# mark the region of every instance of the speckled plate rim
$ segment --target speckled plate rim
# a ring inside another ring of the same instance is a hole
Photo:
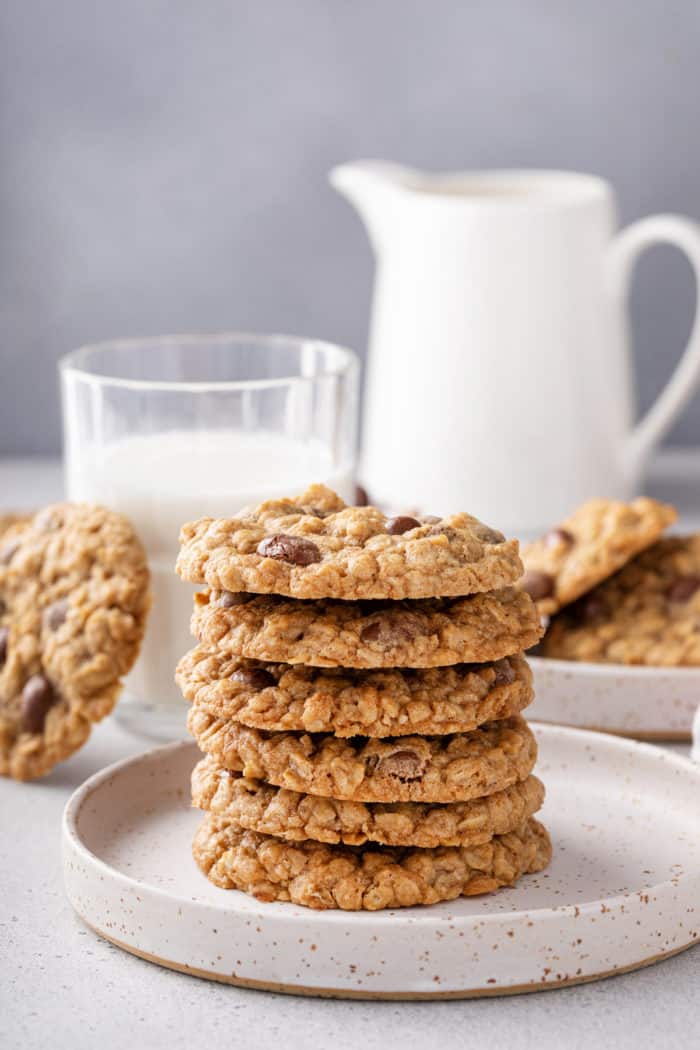
[[[552,991],[621,976],[652,966],[678,955],[692,947],[694,942],[689,943],[629,965],[589,975],[550,981],[543,983],[530,983],[493,988],[480,987],[441,992],[402,992],[398,991],[382,992],[357,991],[353,989],[339,989],[261,981],[239,977],[234,978],[167,960],[136,948],[91,924],[81,916],[83,923],[96,934],[117,947],[145,961],[186,975],[246,989],[315,998],[393,1001],[442,1001],[522,995],[545,991]]]
[[[606,678],[613,674],[638,681],[661,679],[670,676],[689,683],[700,683],[700,667],[686,667],[633,665],[567,660],[558,658],[539,656],[528,654],[528,662],[535,666],[547,666],[563,672],[579,671],[583,676],[595,678]]]
[[[535,681],[535,699],[528,711],[529,716],[541,722],[606,733],[647,741],[668,741],[688,743],[692,738],[692,719],[700,701],[700,667],[650,667],[638,665],[604,664],[528,655]]]
[[[180,741],[151,749],[108,766],[85,781],[72,795],[63,812],[62,835],[66,892],[76,912],[89,928],[120,948],[150,962],[190,975],[243,987],[310,996],[402,1000],[452,999],[527,993],[593,981],[625,973],[656,963],[690,948],[700,940],[700,929],[692,931],[692,937],[663,951],[650,953],[633,961],[587,973],[561,974],[547,971],[539,980],[449,989],[360,989],[257,978],[234,972],[226,974],[181,962],[122,939],[105,922],[96,922],[72,895],[66,868],[75,859],[99,881],[114,884],[117,893],[131,894],[131,899],[180,907],[184,900],[180,895],[130,876],[112,867],[89,849],[81,839],[78,823],[81,810],[97,788],[139,762],[168,759],[183,750],[192,751],[193,762],[198,752],[191,741]],[[366,929],[368,934],[383,924],[408,926],[412,937],[420,932],[416,927],[434,928],[444,923],[444,915],[436,919],[435,908],[372,912],[315,911],[286,904],[266,904],[234,891],[226,891],[226,908],[197,898],[186,902],[200,913],[221,918],[223,913],[248,916],[247,925],[274,917],[275,926],[287,927],[296,939],[301,920],[305,927],[316,924],[330,932],[334,926]],[[621,914],[630,907],[630,893],[573,904],[478,914],[479,926],[501,926],[526,921],[530,928],[567,918]],[[538,735],[576,739],[589,750],[604,741],[606,746],[648,755],[669,765],[677,774],[692,774],[700,793],[700,768],[690,761],[651,746],[580,729],[532,723]],[[692,901],[700,897],[700,870],[675,880],[665,880],[652,886],[657,896],[672,890],[676,893],[680,883],[688,883]],[[463,920],[468,926],[474,923],[475,916],[450,916],[456,924]]]

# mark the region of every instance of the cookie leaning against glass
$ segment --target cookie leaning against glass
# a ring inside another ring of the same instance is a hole
[[[131,669],[139,650],[149,606],[149,575],[144,551],[129,522],[123,516],[98,506],[64,503],[46,507],[34,516],[7,523],[0,537],[0,773],[24,781],[44,775],[84,744],[94,723],[112,711],[121,687],[121,678]]]
[[[493,890],[545,866],[552,852],[547,833],[534,818],[545,792],[531,772],[537,756],[534,737],[519,714],[532,699],[532,678],[521,652],[540,638],[539,618],[530,596],[512,586],[520,573],[517,545],[467,514],[445,519],[388,518],[373,507],[350,508],[320,485],[295,500],[274,500],[222,522],[207,520],[184,527],[178,569],[185,578],[208,586],[196,599],[192,627],[199,644],[180,661],[176,678],[192,706],[188,726],[206,756],[193,773],[193,802],[208,814],[195,839],[193,854],[202,871],[218,886],[244,890],[264,900],[289,900],[315,908],[373,909],[430,903]]]

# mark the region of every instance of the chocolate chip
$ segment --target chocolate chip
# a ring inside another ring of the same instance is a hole
[[[552,595],[554,591],[554,578],[550,575],[546,573],[534,570],[530,570],[525,573],[520,583],[522,589],[529,593],[532,599],[537,601]]]
[[[23,731],[36,734],[43,731],[46,716],[51,707],[57,702],[57,697],[51,684],[46,677],[40,674],[36,674],[29,678],[25,685],[22,693],[21,708],[21,724]]]
[[[666,596],[670,602],[681,603],[688,601],[700,587],[700,576],[694,575],[686,575],[678,578],[670,584],[666,592]]]
[[[20,538],[15,538],[8,541],[0,548],[0,564],[5,565],[9,564],[20,545]]]
[[[9,636],[9,627],[0,627],[0,668],[6,663],[7,655]]]
[[[388,644],[398,644],[410,641],[421,633],[422,623],[420,619],[409,612],[397,612],[387,620],[384,629],[384,634]]]
[[[247,688],[254,690],[260,690],[275,685],[276,681],[272,674],[261,668],[240,668],[231,675],[231,679],[242,684]]]
[[[392,777],[404,783],[420,779],[422,772],[423,763],[419,755],[409,750],[400,750],[379,760],[377,771],[381,774]]]
[[[246,603],[254,596],[244,593],[236,593],[228,591],[222,591],[217,598],[217,605],[222,608],[232,608]]]
[[[606,603],[599,596],[594,593],[590,593],[582,598],[576,603],[575,612],[576,618],[583,623],[590,623],[604,615],[607,611]]]
[[[391,535],[400,535],[410,530],[420,527],[420,522],[415,518],[408,516],[398,516],[387,519],[386,524],[386,531]]]
[[[50,631],[56,631],[65,622],[69,608],[69,602],[66,598],[58,600],[49,606],[44,613],[44,622]]]
[[[482,540],[485,543],[493,545],[505,542],[505,537],[502,533],[487,526],[481,525],[476,531],[478,538]]]
[[[1,599],[0,600],[0,616],[4,614],[7,610],[7,607],[5,602]]]
[[[356,485],[355,490],[355,505],[359,507],[367,506],[369,503],[369,498],[366,489],[360,485]]]
[[[360,637],[362,642],[367,643],[376,641],[379,639],[381,632],[381,627],[380,623],[376,621],[366,626],[361,632]]]
[[[365,761],[365,776],[371,776],[375,771],[379,762],[379,755],[373,754],[367,757]]]
[[[379,641],[386,647],[396,646],[410,641],[421,633],[422,623],[419,618],[407,611],[398,611],[382,620],[368,624],[360,633],[361,642],[369,643]]]
[[[300,566],[307,566],[321,561],[321,552],[315,543],[302,537],[293,536],[284,534],[278,534],[262,540],[258,546],[257,553],[262,556],[284,561]]]
[[[499,661],[494,665],[495,675],[494,684],[497,686],[510,684],[516,679],[516,673],[508,660],[504,659]]]
[[[568,547],[574,545],[575,539],[572,533],[565,529],[558,527],[553,528],[544,536],[543,541],[546,548],[553,548],[563,546]]]

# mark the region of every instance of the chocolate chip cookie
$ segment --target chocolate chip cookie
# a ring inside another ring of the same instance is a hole
[[[380,737],[410,734],[445,734],[468,731],[483,723],[518,713],[533,699],[532,676],[527,662],[519,655],[484,664],[457,664],[447,668],[366,670],[343,668],[322,668],[247,660],[198,646],[181,660],[175,677],[186,699],[216,717],[260,729],[334,733],[339,738],[360,735]]]
[[[270,500],[228,519],[205,518],[182,527],[177,570],[183,579],[219,590],[277,594],[304,599],[332,598],[349,600],[423,598],[471,594],[501,588],[515,582],[522,572],[517,541],[506,541],[503,535],[466,513],[445,518],[400,516],[388,517],[373,506],[350,507],[323,485],[314,485],[296,499]]]
[[[349,602],[332,600],[302,601],[271,595],[257,596],[214,591],[196,594],[192,626],[193,635],[208,648],[252,659],[320,667],[370,668],[429,667],[498,660],[534,645],[541,638],[542,630],[535,605],[526,592],[514,587],[462,598],[441,598],[406,601]]]
[[[0,542],[2,542],[3,535],[11,529],[19,525],[23,525],[31,520],[31,515],[27,514],[11,512],[0,513]]]
[[[148,587],[149,578],[144,551],[129,522],[120,515],[96,506],[62,503],[45,508],[26,523],[11,526],[0,537],[0,774],[23,780],[41,776],[83,744],[89,735],[91,723],[103,718],[115,705],[122,677],[131,669],[142,639],[149,602]]]
[[[648,498],[640,498],[628,503],[611,500],[596,499],[582,505],[567,519],[552,529],[542,538],[525,546],[522,552],[525,574],[519,584],[534,598],[541,614],[550,615],[574,601],[602,581],[611,576],[637,554],[654,543],[666,528],[676,520],[677,514],[673,507]]]
[[[664,538],[639,555],[616,574],[560,613],[553,619],[543,642],[543,655],[550,657],[591,662],[657,666],[700,666],[700,535]]]
[[[221,766],[280,787],[324,797],[361,802],[444,802],[465,801],[498,791],[526,778],[536,762],[536,742],[526,722],[518,716],[484,725],[466,734],[427,737],[417,736],[377,739],[358,737],[343,739],[323,734],[269,733],[216,719],[196,707],[190,710],[187,727],[203,752],[213,755]]]
[[[537,777],[531,776],[491,795],[469,801],[442,804],[402,803],[362,803],[324,798],[272,786],[221,767],[214,758],[208,756],[195,767],[192,776],[192,799],[195,806],[246,829],[292,841],[311,839],[332,844],[361,845],[369,841],[384,845],[434,848],[441,845],[472,846],[486,842],[496,834],[503,834],[516,828],[542,807],[545,789]]]
[[[334,846],[310,841],[295,843],[245,830],[239,825],[208,815],[196,834],[192,852],[198,866],[217,887],[241,889],[264,901],[287,901],[317,909],[371,910],[413,906],[485,893],[513,884],[521,875],[542,870],[551,859],[551,844],[545,829],[532,817],[513,831],[472,847],[439,847],[435,849]]]

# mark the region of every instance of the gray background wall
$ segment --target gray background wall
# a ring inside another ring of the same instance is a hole
[[[468,1],[464,0],[257,0],[4,0],[0,11],[0,453],[52,451],[61,443],[54,362],[61,353],[83,342],[124,335],[235,327],[313,334],[364,349],[371,286],[371,255],[360,222],[326,184],[327,169],[343,159],[374,155],[437,169],[508,165],[539,165],[591,170],[614,180],[624,222],[657,210],[676,210],[700,218],[700,6],[693,0]],[[687,267],[672,250],[658,248],[641,265],[633,294],[640,406],[648,405],[677,358],[689,328],[695,293]],[[696,399],[670,438],[677,443],[700,443],[700,399]]]

